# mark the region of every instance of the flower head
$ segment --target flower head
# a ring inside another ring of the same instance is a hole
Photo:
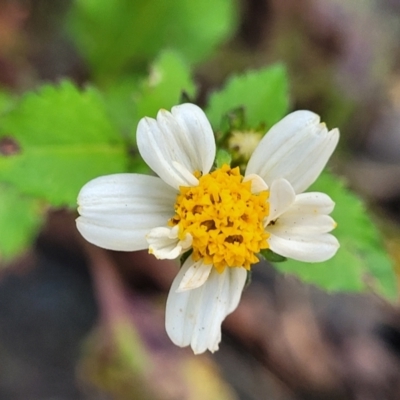
[[[88,241],[108,249],[130,251],[146,249],[160,259],[173,259],[190,250],[192,251],[175,278],[168,297],[166,315],[166,330],[173,342],[180,346],[191,346],[195,353],[217,350],[221,337],[221,322],[237,307],[246,280],[247,272],[258,259],[257,254],[263,249],[269,249],[283,256],[310,262],[326,261],[335,254],[339,246],[335,237],[329,233],[336,225],[330,215],[335,203],[324,193],[303,193],[317,178],[337,145],[339,134],[337,128],[329,132],[316,114],[308,111],[297,111],[290,114],[271,128],[261,141],[251,156],[243,177],[238,169],[225,165],[212,171],[216,150],[213,131],[203,111],[193,104],[183,104],[172,108],[171,112],[160,110],[156,119],[144,117],[139,123],[137,130],[137,144],[142,157],[159,177],[134,174],[120,174],[101,177],[91,181],[82,188],[78,198],[80,216],[77,220],[77,228]]]
[[[228,143],[230,151],[235,154],[238,158],[242,158],[248,160],[258,145],[263,135],[259,132],[250,130],[248,131],[232,131],[229,138]]]

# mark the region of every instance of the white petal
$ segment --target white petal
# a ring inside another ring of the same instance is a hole
[[[190,186],[191,182],[187,178],[187,173],[192,174],[197,170],[207,174],[210,170],[214,160],[216,151],[214,135],[210,124],[202,110],[194,104],[183,104],[172,108],[171,113],[163,109],[159,111],[156,119],[146,117],[140,120],[137,130],[137,144],[141,155],[148,165],[169,185],[177,189],[181,186]],[[186,171],[183,175],[182,170]]]
[[[191,235],[186,235],[185,240],[179,240],[178,235],[178,226],[176,226],[172,228],[166,227],[158,227],[151,230],[146,236],[147,241],[149,245],[149,252],[159,259],[174,259],[178,257],[192,245],[192,239]]]
[[[181,174],[181,177],[187,182],[187,186],[197,186],[199,183],[199,181],[186,167],[179,163],[173,160],[172,164],[176,171]]]
[[[260,192],[268,190],[268,186],[263,179],[259,176],[255,174],[251,174],[244,177],[243,182],[251,181],[251,192],[254,194],[260,193]]]
[[[315,214],[329,214],[334,210],[335,203],[327,194],[318,192],[308,192],[297,195],[294,203],[287,212],[288,213]]]
[[[290,114],[274,125],[264,137],[250,158],[246,171],[246,175],[254,173],[260,175],[269,186],[274,179],[285,178],[291,183],[296,193],[301,193],[311,185],[320,174],[337,145],[339,138],[339,132],[337,128],[328,132],[325,124],[321,123],[319,116],[309,111],[297,111]]]
[[[296,198],[295,192],[290,184],[287,180],[283,179],[280,179],[273,181],[270,189],[269,206],[270,208],[268,217],[266,221],[266,225],[275,220],[287,210],[294,202]]]
[[[195,289],[182,292],[176,292],[186,271],[190,268],[194,261],[192,259],[185,262],[174,281],[168,296],[166,311],[166,329],[169,336],[174,343],[181,347],[190,345],[196,355],[208,350],[213,352],[217,350],[221,339],[221,324],[227,315],[237,308],[245,282],[247,274],[245,268],[227,268],[221,275],[213,267],[206,282],[201,286]]]
[[[271,250],[283,256],[305,262],[320,262],[325,261],[333,257],[339,248],[339,244],[337,240],[333,235],[326,233],[313,236],[301,236],[288,233],[289,234],[278,236],[271,234],[268,240]]]
[[[153,228],[167,223],[168,219],[172,217],[174,213],[173,207],[177,193],[160,179],[156,177],[134,174],[117,174],[97,178],[87,183],[81,190],[78,196],[78,211],[80,215],[76,222],[78,229],[85,239],[98,246],[112,250],[133,251],[147,248],[148,246],[145,236]]]
[[[278,236],[293,235],[314,236],[320,233],[326,233],[331,231],[336,227],[336,223],[330,216],[321,214],[310,215],[310,214],[285,213],[279,217],[274,224],[267,227],[267,231]]]
[[[208,278],[213,267],[211,264],[205,264],[200,260],[191,265],[184,275],[178,287],[177,292],[182,292],[188,290],[192,290],[199,287],[204,284],[207,279]],[[188,261],[192,263],[192,260]]]
[[[292,205],[277,219],[267,227],[268,232],[278,236],[287,235],[285,234],[296,235],[315,236],[316,234],[329,232],[336,227],[335,221],[328,214],[334,209],[334,203],[327,194],[319,193],[315,192],[313,193],[305,193],[298,195]]]

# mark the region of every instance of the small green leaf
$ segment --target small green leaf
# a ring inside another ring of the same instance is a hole
[[[32,241],[39,228],[42,218],[42,211],[38,201],[34,199],[21,195],[16,189],[8,185],[1,184],[0,187],[0,232],[3,232],[0,236],[0,257],[4,260],[8,260],[25,250]]]
[[[246,277],[245,286],[244,286],[245,288],[249,286],[251,284],[252,280],[252,270],[248,270],[247,273]]]
[[[228,138],[230,133],[236,130],[240,131],[246,129],[244,109],[242,106],[237,108],[233,109],[226,113],[222,116],[220,125],[219,129],[216,133],[216,139],[217,147],[224,145],[224,141]]]
[[[211,94],[206,112],[211,123],[215,129],[223,129],[222,124],[225,115],[235,108],[243,107],[245,119],[245,128],[251,128],[255,129],[264,128],[268,128],[278,121],[287,113],[289,100],[288,97],[288,82],[285,68],[281,65],[274,65],[274,66],[236,76],[230,79],[222,90]]]
[[[370,288],[378,293],[391,299],[395,298],[397,294],[397,282],[392,263],[384,248],[381,236],[369,217],[363,204],[358,197],[348,191],[340,180],[325,172],[309,190],[327,193],[336,203],[332,216],[339,225],[332,233],[339,239],[340,247],[336,255],[326,262],[312,264],[291,260],[275,265],[279,270],[295,274],[305,281],[316,284],[328,290],[362,291]]]
[[[187,251],[180,256],[180,266],[182,266],[192,253],[194,251],[191,249]]]
[[[267,260],[271,262],[279,262],[277,263],[283,262],[287,260],[287,258],[276,253],[269,249],[264,249],[260,251],[261,255]]]
[[[179,104],[182,94],[185,93],[191,97],[195,96],[196,90],[195,86],[191,78],[190,70],[184,61],[177,53],[170,51],[165,51],[160,56],[152,65],[149,76],[140,84],[138,92],[135,96],[136,102],[136,120],[133,128],[136,133],[136,126],[140,118],[147,116],[155,117],[158,111],[162,108],[170,110],[173,106]]]
[[[9,113],[3,116],[0,126],[0,137],[5,137],[15,142],[15,147],[20,150],[12,155],[0,156],[0,181],[8,182],[14,185],[22,192],[32,196],[43,198],[55,206],[69,205],[74,207],[79,189],[89,180],[97,176],[126,171],[128,161],[126,147],[119,134],[109,120],[102,100],[98,93],[92,89],[81,91],[69,82],[64,82],[57,86],[45,85],[37,92],[27,93],[19,104]]]
[[[221,168],[224,164],[230,165],[231,163],[231,155],[226,151],[222,149],[220,149],[217,151],[216,160],[216,164],[217,168]]]

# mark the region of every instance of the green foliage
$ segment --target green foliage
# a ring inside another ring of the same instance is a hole
[[[0,114],[1,114],[8,111],[13,105],[15,101],[14,97],[9,93],[5,91],[1,90],[0,91]]]
[[[87,59],[93,73],[100,80],[109,80],[132,66],[140,69],[163,48],[170,48],[178,50],[191,62],[198,62],[204,60],[214,49],[218,44],[225,40],[232,33],[236,23],[235,4],[232,0],[204,0],[200,2],[194,2],[190,0],[134,0],[118,0],[110,1],[88,0],[75,0],[69,20],[69,28],[73,35],[83,57]]]
[[[218,149],[220,150],[217,150],[216,159],[216,166],[217,168],[221,168],[224,164],[230,165],[232,160],[230,153],[222,149]]]
[[[185,93],[191,98],[195,97],[196,91],[195,86],[191,78],[190,70],[184,61],[177,53],[170,51],[164,51],[158,58],[151,67],[149,76],[144,79],[139,86],[138,92],[135,94],[136,108],[136,117],[133,123],[134,132],[136,132],[136,126],[140,118],[146,116],[155,117],[158,111],[162,108],[169,110],[174,106],[181,102],[182,94]]]
[[[8,185],[1,184],[0,187],[0,225],[1,229],[0,242],[0,255],[1,259],[9,260],[20,252],[23,248],[27,247],[32,240],[41,222],[42,216],[42,211],[38,201],[21,195],[18,191]]]
[[[243,128],[261,128],[265,130],[281,119],[287,113],[289,101],[288,94],[288,85],[286,71],[281,64],[255,71],[248,72],[242,75],[235,76],[229,80],[223,89],[211,94],[206,112],[209,119],[212,125],[215,129],[222,129],[222,125],[224,116],[231,111],[238,108],[243,107],[244,111],[245,125]]]
[[[108,112],[125,136],[132,138],[132,144],[134,144],[137,124],[142,117],[146,116],[155,117],[158,111],[162,108],[170,110],[174,106],[181,103],[183,95],[193,99],[196,95],[196,88],[191,77],[190,69],[179,54],[173,51],[164,51],[159,56],[151,65],[148,76],[143,78],[127,76],[122,78],[111,85],[105,91],[104,96]]]
[[[183,92],[191,97],[195,96],[195,87],[190,77],[190,70],[181,57],[171,51],[166,51],[154,62],[148,78],[126,77],[109,86],[104,97],[95,89],[80,90],[67,80],[58,85],[45,85],[35,92],[28,92],[18,102],[6,93],[0,92],[0,181],[8,184],[0,204],[5,209],[0,217],[0,230],[12,233],[0,239],[0,253],[4,256],[15,254],[27,244],[40,223],[40,216],[34,207],[40,199],[54,206],[69,206],[75,209],[77,193],[84,184],[97,176],[127,171],[144,172],[147,167],[133,147],[133,138],[138,120],[145,115],[155,116],[160,107],[169,108],[179,103]],[[18,216],[6,211],[14,200],[18,210]]]
[[[124,146],[117,132],[108,120],[101,97],[93,90],[81,92],[68,82],[64,82],[60,87],[45,86],[36,93],[29,92],[18,101],[17,96],[5,90],[0,90],[0,229],[0,260],[9,261],[32,243],[42,222],[47,205],[45,200],[56,206],[67,204],[75,208],[77,192],[88,179],[98,176],[101,170],[109,172],[110,165],[115,164],[114,172],[120,172],[124,166],[120,159],[125,158]]]
[[[103,97],[109,116],[117,127],[122,136],[128,139],[132,129],[135,125],[135,121],[137,121],[136,100],[138,88],[142,77],[129,75],[120,77],[112,82],[113,83],[103,90]]]
[[[264,249],[260,251],[261,255],[267,260],[271,262],[279,262],[277,263],[283,262],[287,260],[287,258],[276,253],[269,249]]]
[[[56,87],[49,85],[44,86],[37,92],[27,93],[16,107],[2,118],[0,129],[0,137],[6,137],[15,142],[19,149],[16,154],[0,157],[0,179],[13,185],[23,193],[45,199],[53,206],[75,206],[78,191],[87,181],[100,175],[124,171],[127,165],[127,157],[124,143],[108,118],[102,99],[96,91],[92,89],[81,91],[69,82],[64,82]]]
[[[340,249],[334,257],[323,263],[306,263],[290,260],[275,265],[279,270],[295,274],[305,281],[316,284],[328,290],[340,290],[359,291],[370,288],[384,296],[393,299],[397,293],[396,278],[391,261],[384,249],[379,233],[369,217],[362,202],[345,188],[342,181],[325,172],[309,190],[323,192],[329,194],[336,203],[332,216],[339,225],[333,232],[340,242]]]

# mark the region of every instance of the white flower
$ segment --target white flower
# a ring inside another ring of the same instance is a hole
[[[159,177],[131,174],[120,174],[100,177],[89,182],[82,188],[78,198],[80,216],[77,220],[77,228],[88,241],[107,249],[129,251],[147,249],[159,259],[173,259],[191,249],[191,255],[187,258],[174,281],[167,300],[166,319],[166,330],[173,342],[179,346],[191,346],[195,353],[217,350],[221,339],[221,324],[225,317],[237,307],[246,280],[247,270],[258,260],[257,255],[261,249],[269,248],[280,255],[308,262],[326,261],[335,254],[339,246],[335,237],[328,233],[336,226],[330,215],[335,203],[324,193],[303,193],[317,178],[337,145],[339,134],[337,128],[329,132],[316,114],[308,111],[293,112],[275,125],[261,141],[250,158],[244,177],[235,169],[226,166],[211,172],[216,152],[213,131],[203,111],[193,104],[184,104],[172,108],[171,112],[160,110],[156,119],[142,118],[137,129],[137,144],[142,157]]]

